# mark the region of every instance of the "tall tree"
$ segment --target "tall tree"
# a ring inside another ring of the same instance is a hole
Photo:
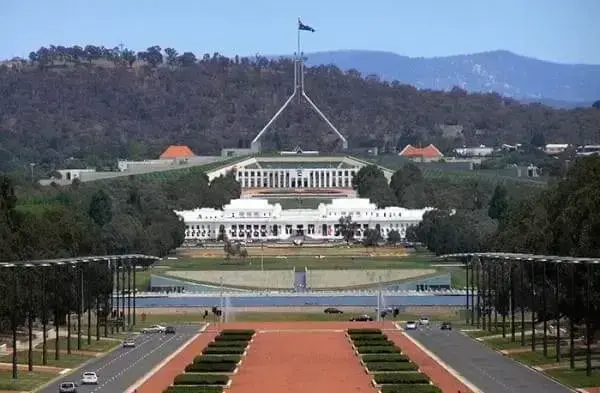
[[[508,207],[507,191],[505,186],[498,184],[495,189],[490,201],[488,209],[488,216],[493,219],[501,219],[505,213]]]
[[[109,195],[105,191],[101,189],[96,192],[92,197],[89,208],[88,214],[92,219],[98,226],[102,227],[111,221],[113,215],[112,212],[112,206],[111,201]]]

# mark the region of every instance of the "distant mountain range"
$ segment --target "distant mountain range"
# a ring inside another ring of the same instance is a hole
[[[526,102],[537,102],[556,107],[570,108],[580,106],[589,106],[600,98],[600,65],[560,64],[525,57],[504,50],[464,55],[430,58],[412,58],[387,52],[352,50],[307,53],[307,65],[312,66],[333,64],[344,70],[355,69],[365,76],[372,74],[389,81],[396,80],[415,86],[420,89],[449,90],[456,86],[471,92],[494,92]]]

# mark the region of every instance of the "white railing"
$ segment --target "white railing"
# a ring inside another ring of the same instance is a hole
[[[339,291],[307,291],[303,292],[283,291],[246,291],[244,292],[223,290],[222,295],[226,297],[314,297],[367,296],[377,296],[379,290],[361,290]],[[446,290],[438,290],[418,291],[414,290],[382,291],[382,296],[438,296],[442,295],[449,296],[465,296],[467,291],[459,289],[448,289]],[[148,297],[168,297],[172,298],[189,297],[213,297],[221,295],[221,291],[209,292],[193,292],[187,291],[182,293],[168,292],[138,292],[135,296],[139,298]]]

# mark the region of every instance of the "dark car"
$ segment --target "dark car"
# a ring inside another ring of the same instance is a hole
[[[373,318],[368,315],[364,314],[366,315],[362,315],[355,317],[351,318],[350,321],[361,321],[359,322],[373,321]]]
[[[441,325],[441,330],[452,330],[452,324],[449,322],[443,322]]]
[[[166,334],[175,334],[176,332],[174,327],[172,326],[167,326],[164,332]]]
[[[323,311],[327,314],[343,314],[343,311],[340,310],[336,308],[333,308],[329,307],[331,308],[327,308]]]
[[[77,384],[73,382],[64,382],[59,385],[59,393],[77,393]]]

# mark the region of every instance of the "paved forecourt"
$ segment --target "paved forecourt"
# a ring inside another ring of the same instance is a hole
[[[556,393],[570,393],[574,391],[548,377],[493,350],[457,331],[442,331],[439,326],[434,325],[429,328],[423,328],[419,330],[404,332],[418,342],[482,392],[489,393],[529,393],[533,392]]]
[[[57,393],[60,382],[75,382],[80,384],[81,374],[86,371],[97,372],[99,379],[98,385],[78,386],[78,393],[90,393],[94,392],[109,393],[125,392],[129,386],[133,384],[158,365],[167,357],[184,344],[199,331],[201,325],[189,326],[175,326],[176,334],[169,335],[159,334],[140,334],[135,338],[136,348],[119,348],[105,356],[90,361],[84,366],[70,374],[63,376],[37,393]]]

